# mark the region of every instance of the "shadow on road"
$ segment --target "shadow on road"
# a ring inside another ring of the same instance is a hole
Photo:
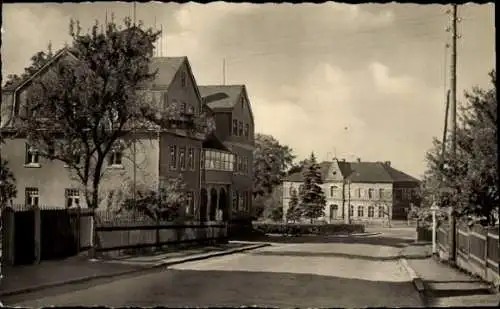
[[[155,306],[190,307],[195,306],[210,307],[255,305],[259,306],[300,307],[422,307],[421,301],[410,282],[394,282],[374,281],[308,274],[237,271],[215,271],[169,270],[131,278],[51,297],[42,298],[15,304],[20,306],[39,307],[52,305],[57,306],[85,306],[89,305],[114,306],[142,306],[146,307]]]
[[[268,251],[255,251],[255,252],[246,253],[251,255],[270,256],[278,256],[301,257],[333,257],[355,259],[359,259],[373,261],[386,261],[397,260],[401,257],[399,255],[385,256],[381,256],[363,255],[347,253],[335,252],[323,252],[325,253],[317,252],[309,252],[287,251],[276,252]]]
[[[345,237],[333,236],[292,236],[288,237],[282,236],[277,236],[273,237],[269,236],[262,236],[251,239],[252,241],[256,241],[276,243],[303,244],[301,243],[332,243],[355,244],[359,244],[376,245],[400,248],[406,247],[409,243],[414,243],[414,240],[410,239],[399,238],[383,236],[349,236]]]

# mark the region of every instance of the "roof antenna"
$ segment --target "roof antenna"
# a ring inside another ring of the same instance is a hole
[[[158,42],[155,42],[155,46],[156,45],[154,49],[154,57],[157,57],[158,55]],[[156,16],[154,16],[154,21],[153,28],[156,33],[157,28],[156,30]]]
[[[160,39],[160,57],[163,57],[163,28],[161,23],[160,25],[160,30],[161,34]]]
[[[136,25],[136,1],[134,1],[133,4],[133,24],[135,28]]]

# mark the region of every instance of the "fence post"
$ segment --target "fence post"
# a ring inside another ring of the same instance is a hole
[[[157,217],[156,219],[156,224],[155,237],[156,249],[159,250],[160,245],[160,221]]]
[[[38,206],[34,206],[33,205],[32,210],[34,213],[34,255],[35,259],[34,263],[39,264],[41,260],[41,211],[39,207]]]
[[[488,232],[487,228],[482,228],[482,235],[483,233],[486,237],[485,238],[484,259],[484,277],[482,278],[488,278]]]
[[[2,219],[3,220],[2,225],[2,264],[10,265],[10,266],[14,265],[15,261],[15,213],[12,207],[8,207],[3,210]]]
[[[81,209],[80,205],[78,205],[76,211],[76,231],[77,245],[76,243],[77,249],[77,253],[80,253],[81,249]]]
[[[96,257],[96,233],[97,233],[95,229],[96,229],[95,220],[96,214],[95,209],[91,217],[90,224],[90,230],[91,234],[90,241],[90,248],[91,246],[89,253],[90,253],[90,257],[91,259],[95,259]]]

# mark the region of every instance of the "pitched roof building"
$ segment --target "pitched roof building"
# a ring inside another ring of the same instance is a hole
[[[329,221],[354,219],[360,221],[394,219],[406,219],[406,214],[409,208],[415,203],[420,184],[419,180],[391,166],[391,162],[364,162],[360,160],[353,162],[336,159],[319,163],[323,183],[322,187],[327,200],[324,220]],[[288,203],[292,194],[299,192],[303,179],[303,174],[301,170],[286,177],[283,184],[283,205],[285,215],[288,208]]]

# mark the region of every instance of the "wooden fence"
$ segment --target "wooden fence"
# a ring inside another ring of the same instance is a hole
[[[133,214],[129,213],[122,214],[112,213],[108,211],[96,211],[95,222],[95,250],[97,255],[117,256],[122,253],[135,252],[139,250],[164,249],[167,247],[176,247],[186,245],[196,245],[214,243],[227,242],[227,225],[223,222],[177,222],[156,221],[145,215],[140,213]]]
[[[71,257],[89,249],[90,254],[110,255],[119,254],[124,250],[169,247],[187,244],[201,244],[227,241],[227,228],[224,222],[188,222],[178,223],[155,221],[141,213],[132,214],[128,213],[122,214],[108,211],[77,208],[49,207],[45,206],[35,207],[20,205],[6,208],[2,212],[2,263],[9,265],[32,264],[45,260]]]
[[[13,205],[15,206],[5,208],[2,212],[2,261],[7,265],[30,264],[45,260],[63,258],[73,256],[91,247],[91,223],[92,211],[80,208],[68,209],[60,207]]]
[[[470,228],[466,223],[458,222],[456,230],[456,258],[457,266],[479,276],[487,281],[492,282],[500,279],[498,264],[499,262],[499,243],[498,226],[494,227],[486,228],[479,225],[474,225]],[[438,227],[436,236],[438,253],[442,258],[446,259],[450,256],[449,239],[449,224],[443,224]]]

